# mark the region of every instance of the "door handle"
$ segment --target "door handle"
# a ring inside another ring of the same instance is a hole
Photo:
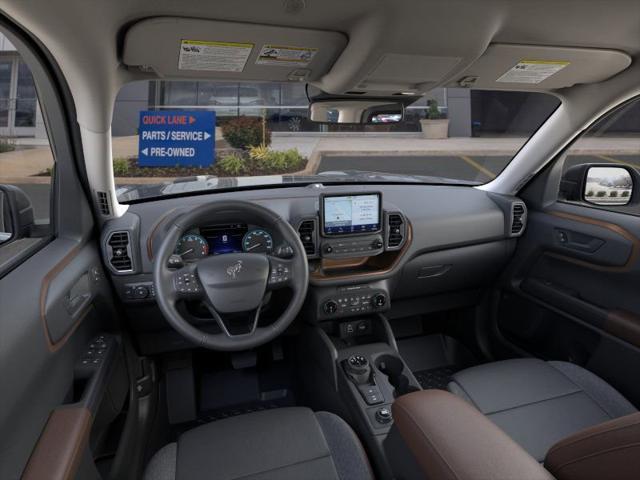
[[[65,307],[70,316],[74,318],[91,302],[92,298],[89,275],[86,271],[73,285],[67,293],[65,297]]]
[[[570,230],[560,229],[555,229],[555,243],[565,248],[587,253],[594,253],[606,242],[599,238]]]

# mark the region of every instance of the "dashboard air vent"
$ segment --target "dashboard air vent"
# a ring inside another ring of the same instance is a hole
[[[107,192],[101,191],[96,192],[97,198],[97,202],[98,208],[101,214],[106,216],[110,216],[110,207],[109,198]]]
[[[316,253],[316,229],[317,223],[315,219],[309,219],[301,222],[298,228],[299,236],[306,252],[307,256],[314,256]]]
[[[129,248],[130,240],[129,233],[125,231],[119,231],[111,233],[107,242],[109,251],[108,252],[110,265],[118,272],[127,272],[132,271],[132,261]]]
[[[387,219],[387,248],[391,250],[400,248],[399,247],[403,244],[406,233],[406,225],[403,216],[398,213],[389,213]]]
[[[511,234],[513,236],[520,235],[524,231],[526,219],[526,208],[524,203],[514,203],[512,206],[512,211]]]

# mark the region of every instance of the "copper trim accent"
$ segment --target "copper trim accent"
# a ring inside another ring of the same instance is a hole
[[[626,311],[614,310],[609,312],[603,327],[604,331],[614,336],[630,343],[636,346],[640,347],[640,316],[636,314]]]
[[[370,257],[362,257],[358,258],[334,259],[321,259],[321,270],[340,269],[353,268],[361,266],[367,262]]]
[[[399,263],[402,258],[405,254],[412,242],[412,224],[407,220],[406,238],[403,246],[400,250],[391,252],[386,252],[377,256],[367,257],[362,257],[340,260],[322,259],[319,270],[310,273],[310,280],[317,282],[324,282],[337,280],[358,279],[367,279],[382,276],[392,271]],[[348,272],[340,272],[345,269]]]
[[[640,253],[640,239],[619,225],[600,220],[564,212],[554,211],[547,211],[549,215],[585,224],[597,226],[608,230],[622,237],[631,242],[632,246],[631,252],[625,264],[620,266],[610,266],[600,265],[584,260],[575,258],[558,253],[544,252],[548,256],[559,259],[587,268],[600,271],[617,272],[621,272],[630,270],[636,262]]]
[[[167,218],[179,208],[177,207],[173,208],[168,211],[158,219],[151,229],[149,234],[147,237],[146,248],[147,252],[147,256],[150,261],[153,261],[153,240],[155,236],[160,225],[164,223]]]
[[[45,478],[52,480],[69,480],[74,479],[82,457],[84,448],[88,445],[90,431],[93,420],[92,415],[86,407],[70,407],[56,408],[50,415],[38,440],[32,452],[22,476],[22,480],[37,480]]]
[[[40,304],[40,317],[48,350],[53,353],[63,346],[74,331],[75,331],[90,309],[91,305],[87,306],[86,310],[81,313],[76,321],[62,338],[55,343],[50,336],[46,318],[46,302],[49,289],[51,283],[55,278],[78,254],[84,245],[82,244],[76,246],[44,276],[41,285],[39,304]]]

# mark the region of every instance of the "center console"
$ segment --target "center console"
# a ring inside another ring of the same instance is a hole
[[[383,473],[380,478],[393,478],[390,463],[387,459],[386,440],[393,425],[392,406],[396,399],[408,393],[421,390],[420,385],[400,355],[390,326],[384,315],[378,313],[360,316],[354,319],[338,320],[325,320],[312,325],[307,325],[300,344],[300,350],[309,368],[304,369],[308,373],[305,383],[310,398],[316,399],[313,408],[334,411],[347,419],[358,432],[360,437],[371,451],[376,453],[370,457],[376,462],[377,471]]]

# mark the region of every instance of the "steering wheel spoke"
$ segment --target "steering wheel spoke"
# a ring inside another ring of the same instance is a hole
[[[270,270],[267,285],[267,290],[275,290],[292,286],[294,282],[294,269],[293,260],[289,259],[285,259],[273,256],[268,256],[270,266]]]
[[[209,301],[205,300],[204,304],[209,311],[221,330],[226,336],[231,338],[236,337],[240,337],[254,334],[257,328],[259,318],[262,307],[261,305],[253,311],[253,317],[250,326],[246,332],[232,334],[230,326],[228,323]]]
[[[179,300],[183,299],[188,300],[196,300],[204,298],[204,289],[198,278],[195,264],[189,264],[173,272],[171,281],[172,285],[172,293],[174,300]]]

